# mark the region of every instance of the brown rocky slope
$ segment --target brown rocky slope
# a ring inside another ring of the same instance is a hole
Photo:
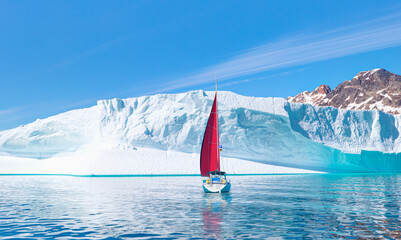
[[[384,69],[380,68],[372,70],[360,72],[350,81],[345,81],[332,90],[326,85],[322,85],[311,92],[307,91],[300,93],[294,97],[289,97],[286,99],[290,102],[307,103],[319,106],[330,106],[341,109],[360,110],[370,110],[374,109],[393,114],[401,114],[401,76],[390,72]]]

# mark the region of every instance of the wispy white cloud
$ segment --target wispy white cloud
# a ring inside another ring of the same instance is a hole
[[[1,110],[0,111],[0,118],[1,118],[10,114],[16,113],[17,112],[23,108],[24,107],[16,107],[14,108],[7,109]]]
[[[243,79],[245,80],[234,81],[221,84],[218,86],[221,87],[230,86],[240,84],[247,82],[249,82],[255,79]]]
[[[163,87],[155,92],[163,92],[188,87],[199,85],[214,81],[214,74],[216,74],[219,80],[228,80],[281,68],[290,67],[346,56],[354,54],[387,48],[401,45],[401,14],[394,14],[396,15],[387,16],[354,25],[333,30],[309,35],[298,36],[270,43],[244,51],[231,59],[219,64],[217,64],[192,75],[177,80],[166,82]]]
[[[25,121],[20,120],[27,119],[32,122],[37,119],[41,114],[42,118],[44,117],[50,116],[60,112],[67,111],[78,108],[89,107],[96,104],[97,98],[92,98],[79,101],[67,103],[63,102],[41,103],[31,104],[24,106],[0,110],[0,131],[16,127],[21,124],[25,124]]]
[[[77,62],[83,59],[91,56],[95,54],[109,49],[132,37],[132,34],[128,34],[117,38],[112,39],[78,53],[68,58],[62,59],[62,60],[35,70],[30,72],[24,73],[23,75],[12,78],[6,80],[9,81],[16,81],[28,78],[31,78],[36,75],[40,75],[44,73],[53,71],[67,66]]]
[[[22,106],[24,107],[17,107],[6,109],[4,109],[0,110],[0,132],[3,130],[7,129],[7,123],[13,122],[19,119],[23,114],[23,110],[26,109],[27,106]]]
[[[258,77],[247,78],[245,79],[232,81],[226,82],[222,84],[219,84],[219,87],[223,87],[235,85],[244,83],[257,80],[264,80],[275,77],[282,76],[295,73],[298,72],[300,72],[304,70],[304,68],[300,68],[295,70],[282,72],[274,74],[266,75]]]

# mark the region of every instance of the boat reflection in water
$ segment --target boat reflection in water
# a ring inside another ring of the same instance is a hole
[[[224,214],[227,210],[227,207],[231,201],[231,197],[229,193],[223,194],[204,194],[204,207],[202,208],[203,228],[206,238],[223,239],[222,234],[221,223],[223,222]]]

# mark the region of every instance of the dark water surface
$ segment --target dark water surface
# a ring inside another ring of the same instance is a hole
[[[308,174],[298,175],[232,176],[232,191],[228,194],[203,194],[200,177],[79,177],[57,176],[0,176],[0,239],[17,238],[37,238],[126,239],[130,238],[151,239],[206,239],[248,238],[259,239],[275,239],[312,238],[316,239],[339,238],[401,238],[400,206],[401,200],[401,175],[385,175]]]

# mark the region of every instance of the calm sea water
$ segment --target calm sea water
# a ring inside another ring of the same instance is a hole
[[[264,239],[270,237],[274,239],[312,238],[316,239],[339,238],[401,238],[400,206],[401,202],[401,175],[372,175],[313,174],[301,175],[232,176],[232,191],[228,194],[203,194],[200,177],[93,177],[43,176],[0,176],[0,235],[2,239],[13,238],[36,238],[126,239],[130,238],[153,239],[212,239],[242,238]]]

